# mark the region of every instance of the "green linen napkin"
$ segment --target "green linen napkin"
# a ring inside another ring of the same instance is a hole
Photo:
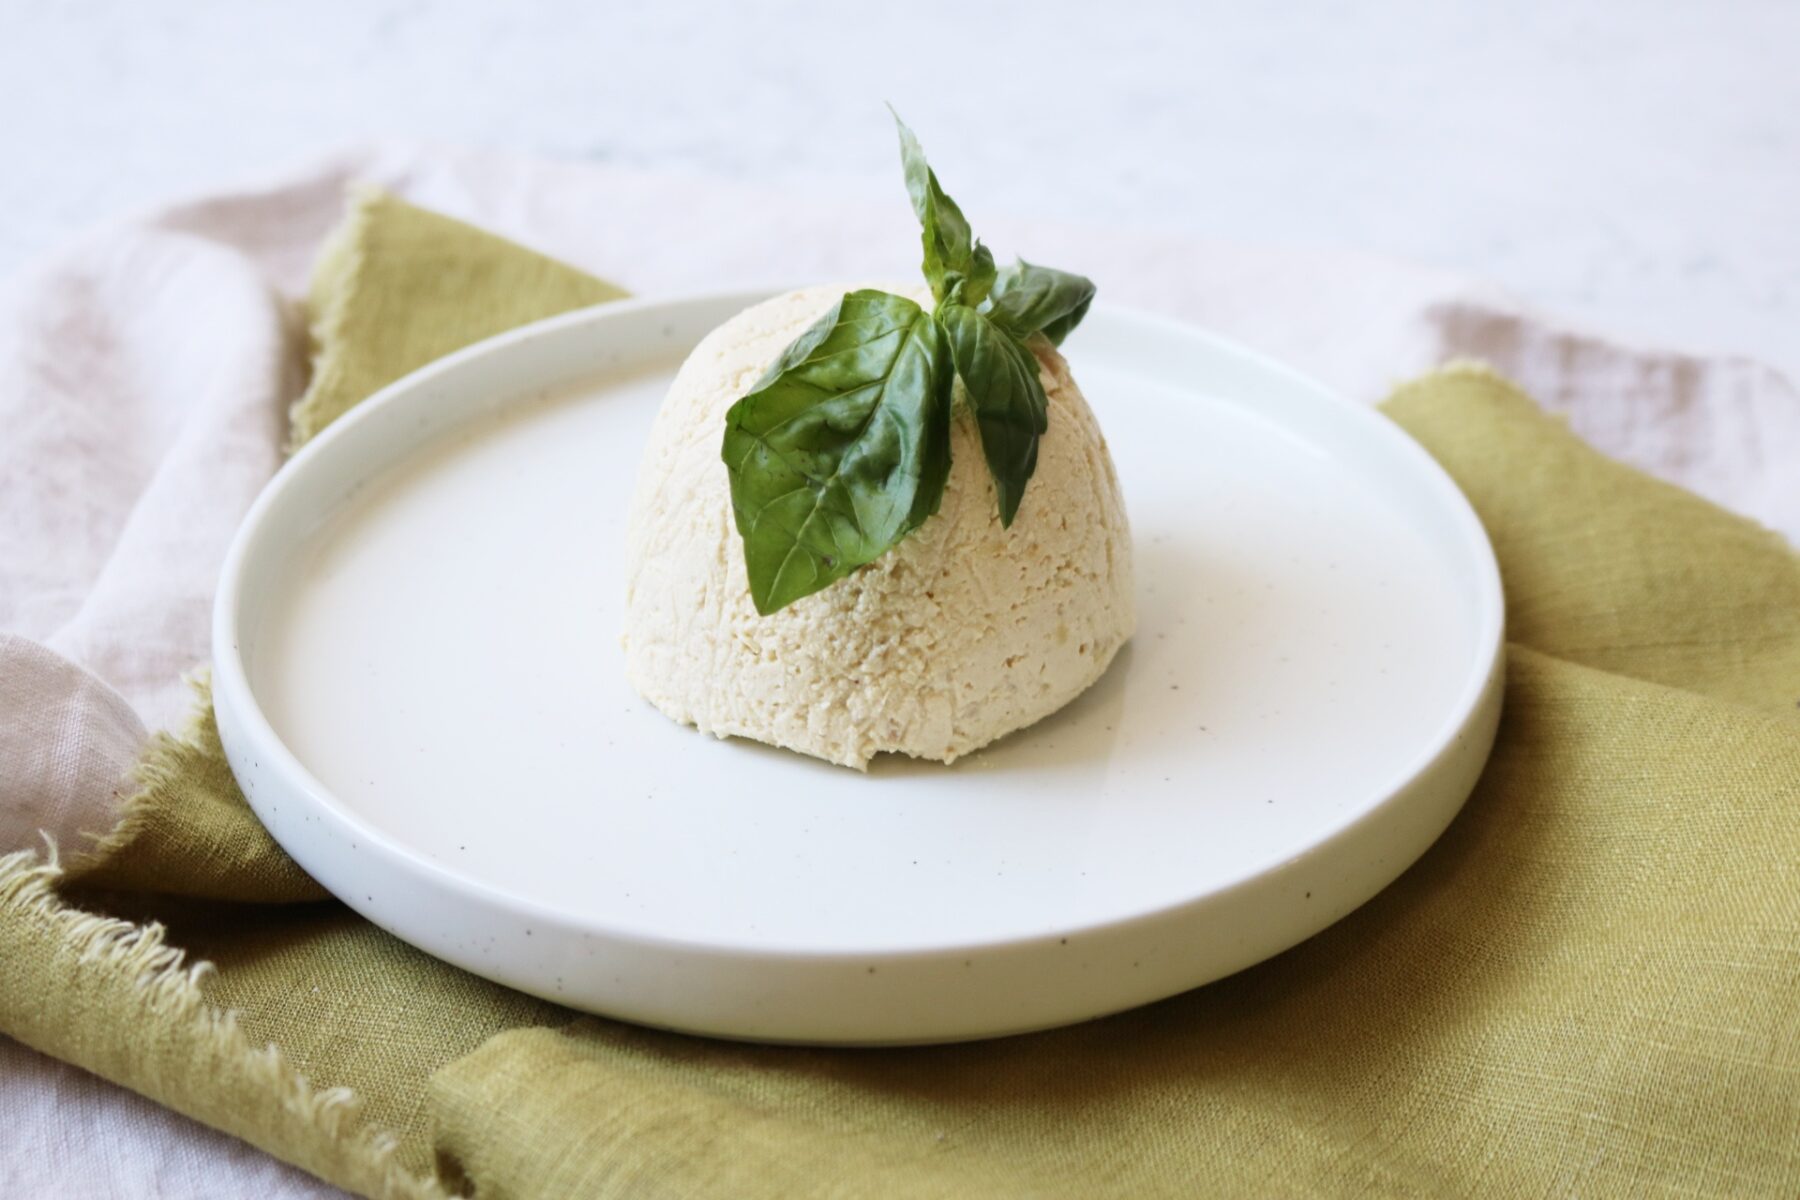
[[[329,899],[273,845],[236,792],[205,705],[190,736],[156,741],[117,831],[62,870],[27,853],[0,859],[0,1028],[366,1195],[520,1197],[1121,1197],[1523,1194],[1800,1194],[1800,559],[1775,535],[1594,454],[1493,373],[1461,366],[1402,387],[1385,409],[1445,464],[1475,503],[1499,550],[1511,605],[1506,712],[1492,762],[1464,812],[1423,859],[1376,899],[1306,944],[1234,977],[1144,1009],[1061,1031],[949,1048],[859,1051],[748,1047],[630,1028],[507,991],[412,951]],[[297,442],[408,369],[492,331],[620,294],[608,285],[456,222],[368,193],[321,264],[314,300],[315,383],[294,413]]]

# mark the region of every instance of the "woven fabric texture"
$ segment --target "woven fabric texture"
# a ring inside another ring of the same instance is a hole
[[[1463,813],[1420,862],[1369,904],[1307,943],[1235,977],[1141,1010],[1061,1031],[951,1048],[842,1052],[726,1045],[586,1018],[462,973],[398,943],[325,896],[273,845],[235,791],[205,708],[189,736],[156,741],[119,830],[59,872],[27,852],[0,861],[0,1030],[249,1140],[348,1189],[372,1195],[838,1197],[1565,1194],[1796,1194],[1800,1183],[1800,560],[1777,535],[1597,455],[1500,377],[1474,366],[1443,370],[1400,389],[1385,408],[1448,468],[1475,503],[1500,553],[1511,613],[1506,710],[1492,762]],[[361,198],[319,271],[312,306],[317,372],[294,417],[297,441],[406,370],[490,332],[619,294],[617,289],[462,224],[372,193]]]

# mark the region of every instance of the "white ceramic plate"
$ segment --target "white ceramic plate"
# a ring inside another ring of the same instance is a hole
[[[1112,445],[1134,529],[1141,630],[1101,682],[1063,712],[952,767],[882,758],[866,776],[745,741],[719,741],[669,722],[628,689],[619,652],[623,517],[650,419],[679,361],[706,331],[759,297],[729,295],[613,304],[552,319],[472,347],[385,389],[295,456],[254,505],[226,562],[216,608],[214,696],[225,748],[254,810],[297,862],[354,909],[416,946],[481,975],[583,1009],[659,1026],[754,1040],[871,1043],[960,1040],[1073,1022],[1171,995],[1253,964],[1324,928],[1388,884],[1435,839],[1464,801],[1489,751],[1499,709],[1502,596],[1492,552],[1467,502],[1427,454],[1386,420],[1242,349],[1178,324],[1098,306],[1064,349]]]

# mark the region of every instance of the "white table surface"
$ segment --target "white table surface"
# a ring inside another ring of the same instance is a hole
[[[0,63],[0,276],[96,221],[377,136],[478,143],[895,201],[899,178],[880,100],[891,99],[920,133],[949,188],[970,209],[1183,231],[1220,238],[1358,250],[1428,263],[1497,282],[1527,304],[1627,339],[1756,356],[1800,377],[1800,5],[1780,0],[1672,3],[1541,0],[1520,4],[975,3],[650,5],[564,0],[530,5],[331,0],[292,4],[97,2],[8,6]],[[247,1174],[243,1151],[0,1039],[0,1111],[25,1075],[52,1086],[0,1127],[0,1182],[19,1157],[66,1153],[75,1130],[112,1121],[120,1130],[117,1195],[312,1194],[299,1176]],[[181,1163],[211,1155],[220,1191],[195,1191]]]
[[[951,188],[975,209],[1196,231],[1219,237],[1353,248],[1444,266],[1501,283],[1531,304],[1633,338],[1692,349],[1743,351],[1800,372],[1800,5],[1781,0],[1338,4],[963,2],[851,7],[826,3],[650,4],[566,0],[516,5],[359,0],[282,4],[101,2],[11,6],[0,52],[0,275],[84,224],[372,135],[417,136],[888,196],[896,186],[894,154],[878,101],[890,98],[920,133]],[[1032,165],[1047,154],[1065,159],[1052,174]]]

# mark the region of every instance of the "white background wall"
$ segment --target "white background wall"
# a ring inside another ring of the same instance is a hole
[[[1167,228],[1259,241],[1355,248],[1439,265],[1497,281],[1531,304],[1636,339],[1757,354],[1800,375],[1800,2],[1720,2],[1320,3],[809,3],[630,4],[575,0],[530,4],[325,0],[288,4],[107,0],[79,5],[0,0],[0,275],[88,223],[158,200],[266,171],[342,143],[392,135],[462,141],[896,198],[896,168],[882,98],[900,107],[971,210]]]

